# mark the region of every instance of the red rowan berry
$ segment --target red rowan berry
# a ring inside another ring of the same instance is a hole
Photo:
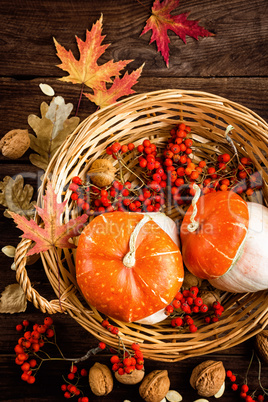
[[[234,382],[236,381],[236,376],[234,375],[233,374],[230,378],[231,381]]]
[[[84,367],[83,370],[82,368],[80,372],[81,376],[86,377],[88,373],[86,369]]]
[[[180,302],[183,297],[183,294],[181,292],[177,292],[176,296],[175,294],[175,299],[180,300]]]
[[[73,380],[75,377],[74,373],[69,373],[67,376],[69,380]]]
[[[175,299],[174,299],[172,303],[172,306],[176,309],[180,308],[181,304],[181,302],[179,300]]]
[[[245,384],[244,383],[241,387],[241,391],[247,393],[249,391],[249,387]]]
[[[30,375],[27,380],[27,383],[32,384],[35,382],[35,377],[31,375]]]
[[[195,332],[199,329],[193,324],[192,323],[189,327],[190,332],[194,333]]]
[[[73,365],[70,367],[70,372],[72,373],[76,373],[78,369],[77,366]]]
[[[49,328],[48,330],[47,328],[46,335],[49,339],[50,338],[54,336],[54,331],[53,330]]]
[[[203,303],[203,301],[201,297],[197,297],[194,299],[194,303],[195,305],[200,307]]]
[[[53,321],[51,317],[46,317],[44,320],[44,324],[50,326],[53,324]]]
[[[238,385],[234,383],[234,385],[233,383],[231,387],[233,391],[236,391],[238,389]]]
[[[104,342],[100,342],[98,346],[99,346],[100,349],[104,350],[106,348],[106,344]]]
[[[135,343],[134,342],[131,346],[131,349],[135,351],[138,351],[140,348],[139,344]]]
[[[200,311],[203,313],[206,313],[208,310],[208,306],[206,304],[202,304],[200,307]]]
[[[171,305],[167,305],[169,306],[166,306],[165,310],[167,314],[169,314],[173,313],[174,310],[172,306]]]
[[[72,178],[72,182],[78,185],[81,185],[82,183],[82,179],[78,176],[76,176]]]
[[[110,359],[110,361],[112,364],[120,362],[120,359],[118,355],[113,355]]]

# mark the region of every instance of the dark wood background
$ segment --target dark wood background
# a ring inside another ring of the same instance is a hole
[[[197,41],[187,37],[187,46],[171,32],[170,37],[170,68],[166,67],[161,55],[157,52],[155,44],[149,45],[150,34],[139,37],[154,1],[142,0],[143,6],[137,0],[0,0],[0,81],[1,85],[0,110],[0,136],[12,129],[27,129],[27,116],[32,113],[38,115],[41,102],[49,100],[39,89],[39,83],[47,83],[53,86],[57,95],[63,96],[67,102],[77,104],[80,90],[79,86],[57,81],[64,73],[55,65],[59,64],[53,43],[53,36],[78,58],[78,52],[75,43],[75,35],[85,39],[85,32],[103,13],[103,32],[106,36],[105,43],[112,43],[99,61],[134,59],[128,68],[129,73],[145,62],[142,75],[134,89],[139,93],[161,89],[178,88],[210,92],[228,98],[249,108],[268,121],[267,73],[268,57],[267,49],[268,37],[268,0],[181,0],[176,13],[191,11],[190,19],[198,19],[203,26],[216,35]],[[57,401],[64,400],[60,386],[62,382],[61,374],[67,374],[69,365],[64,362],[45,363],[38,374],[35,384],[29,385],[20,380],[21,370],[14,362],[14,347],[19,336],[14,327],[24,319],[41,323],[45,315],[29,304],[25,313],[11,315],[1,313],[0,350],[0,400],[32,402],[37,401]],[[250,359],[253,343],[253,338],[243,344],[221,353],[195,358],[171,364],[146,360],[146,372],[156,369],[168,369],[172,389],[177,389],[182,395],[184,401],[195,401],[199,395],[188,385],[191,372],[196,365],[207,359],[222,360],[226,368],[238,374],[238,380],[242,382]],[[70,357],[80,356],[96,344],[96,340],[67,315],[57,314],[53,316],[60,346],[65,354]],[[14,177],[18,174],[24,174],[25,182],[33,185],[37,190],[39,170],[29,163],[29,151],[15,162],[0,156],[1,170],[1,180],[7,175]],[[127,398],[132,402],[141,401],[138,392],[138,386],[124,386],[116,382],[110,396],[96,397],[88,389],[86,393],[92,401],[122,401]],[[29,268],[29,275],[36,288],[48,299],[53,299],[54,295],[39,262]],[[0,215],[1,245],[17,245],[20,232],[11,221],[3,216],[1,207]],[[11,259],[0,253],[1,280],[0,293],[7,285],[15,282],[15,272],[10,269]],[[83,97],[79,114],[82,119],[95,111],[96,106]],[[258,385],[258,366],[255,360],[250,371],[248,383],[252,392]],[[231,390],[230,384],[227,380],[225,394],[220,400],[224,402],[239,401],[239,396]],[[88,368],[96,361],[109,364],[109,356],[99,355],[83,364]],[[262,369],[263,386],[268,387],[268,366]]]

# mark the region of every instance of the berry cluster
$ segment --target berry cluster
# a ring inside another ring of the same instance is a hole
[[[80,389],[81,385],[79,383],[81,382],[81,378],[86,378],[88,374],[87,369],[83,368],[79,371],[77,366],[73,364],[72,364],[69,371],[66,381],[64,377],[65,383],[61,385],[61,390],[63,391],[65,399],[69,399],[78,396],[78,402],[88,402],[89,398],[85,396],[79,396],[82,394],[82,390]],[[70,383],[70,381],[74,381],[74,383]]]
[[[251,402],[255,401],[262,402],[266,401],[264,395],[260,394],[259,395],[255,397],[255,392],[253,392],[250,396],[249,393],[249,388],[246,382],[244,382],[240,387],[237,383],[237,376],[233,374],[234,373],[230,370],[226,370],[226,375],[232,383],[231,387],[233,391],[235,391],[239,392],[239,395],[241,399],[245,400],[245,402]],[[265,389],[263,389],[264,393],[268,395],[268,394]]]
[[[118,372],[119,375],[128,374],[132,373],[135,369],[138,370],[143,370],[144,368],[144,363],[143,354],[140,350],[140,348],[138,344],[134,343],[131,345],[131,349],[132,350],[128,351],[124,348],[123,354],[121,356],[117,354],[112,355],[111,359],[110,360],[112,364],[112,370],[116,372]]]
[[[157,212],[172,205],[177,206],[188,205],[195,194],[194,183],[199,185],[202,194],[218,191],[234,191],[241,195],[252,196],[254,192],[262,187],[262,179],[260,173],[255,171],[251,160],[245,156],[239,159],[237,155],[231,155],[227,153],[215,154],[210,161],[202,160],[193,153],[194,142],[189,136],[191,129],[182,122],[170,130],[170,136],[164,149],[157,149],[156,145],[147,138],[137,147],[132,143],[126,144],[114,143],[106,149],[106,153],[119,162],[120,179],[114,180],[111,186],[99,188],[88,182],[83,183],[80,177],[73,177],[72,182],[69,187],[72,192],[71,198],[77,202],[77,206],[89,215],[96,215],[106,212],[121,211],[144,212]],[[128,181],[124,183],[122,169],[130,170],[124,163],[123,155],[130,152],[133,159],[138,158],[139,167],[134,175],[142,184],[138,186]]]
[[[35,381],[35,376],[39,368],[41,363],[38,366],[36,359],[30,357],[38,357],[37,354],[47,341],[48,342],[53,343],[48,340],[54,337],[54,330],[52,326],[53,321],[50,317],[46,317],[41,325],[34,323],[32,330],[28,329],[29,325],[29,321],[25,320],[20,324],[16,325],[16,330],[19,331],[25,330],[23,336],[19,338],[18,343],[14,349],[16,354],[15,363],[21,366],[22,372],[21,379],[32,385]]]
[[[106,149],[106,153],[109,155],[112,155],[114,159],[116,159],[120,158],[121,155],[134,150],[135,146],[133,143],[129,143],[127,146],[126,144],[122,145],[120,143],[116,142],[110,146]]]
[[[203,194],[213,191],[229,191],[231,190],[241,195],[245,193],[246,196],[252,196],[254,192],[262,187],[262,179],[259,172],[254,172],[254,168],[252,162],[249,158],[242,157],[238,165],[234,163],[234,160],[228,153],[217,155],[217,161],[215,165],[207,168],[206,177],[203,181],[202,186],[202,190]]]
[[[16,326],[16,331],[24,331],[23,336],[19,338],[18,343],[15,347],[16,356],[15,360],[16,364],[20,365],[23,372],[21,376],[22,380],[30,384],[34,383],[36,378],[36,374],[44,361],[60,360],[67,361],[73,361],[66,379],[63,377],[66,383],[61,385],[61,389],[64,393],[64,397],[68,399],[77,396],[78,397],[78,402],[87,402],[89,401],[88,397],[84,396],[79,384],[82,378],[87,378],[87,369],[81,368],[78,372],[78,367],[73,362],[79,363],[78,362],[86,360],[89,356],[94,355],[103,350],[106,349],[106,344],[101,341],[97,347],[89,350],[86,355],[76,359],[65,358],[56,342],[55,330],[53,326],[53,321],[50,317],[46,317],[41,325],[36,323],[33,325],[32,329],[29,329],[30,324],[28,320],[25,320]],[[43,348],[47,344],[55,345],[61,357],[51,357]],[[87,381],[83,384],[86,385]]]
[[[206,314],[208,311],[208,306],[204,304],[202,298],[198,296],[199,289],[197,286],[193,286],[189,289],[186,289],[182,292],[178,291],[172,303],[166,307],[166,314],[172,316],[171,325],[174,327],[182,327],[189,326],[189,331],[193,333],[197,331],[198,327],[194,324],[194,320],[191,315],[193,313],[201,313]],[[218,302],[213,302],[213,314],[205,316],[205,322],[208,323],[213,322],[217,322],[224,311],[224,307]]]
[[[112,365],[112,369],[114,372],[118,372],[119,375],[128,374],[132,373],[135,369],[140,370],[144,369],[144,361],[143,354],[140,349],[139,343],[133,343],[131,346],[131,350],[127,350],[119,335],[119,330],[116,326],[111,325],[107,319],[102,320],[102,326],[112,333],[118,336],[119,340],[123,348],[122,352],[119,350],[115,355],[114,353],[110,359]]]

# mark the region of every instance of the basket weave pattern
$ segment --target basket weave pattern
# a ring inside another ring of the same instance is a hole
[[[227,124],[234,127],[232,138],[240,156],[250,157],[258,171],[262,172],[263,188],[256,201],[268,204],[268,162],[265,157],[268,153],[268,124],[253,112],[238,104],[215,95],[195,91],[167,90],[136,95],[98,111],[86,119],[64,143],[49,165],[41,189],[43,195],[49,178],[60,202],[68,200],[63,218],[63,223],[77,216],[78,210],[70,197],[71,191],[67,189],[73,176],[79,176],[83,179],[94,160],[104,156],[104,149],[115,141],[119,141],[121,145],[131,142],[138,146],[146,137],[156,144],[158,148],[164,148],[171,128],[183,120],[191,127],[194,154],[208,160],[217,152],[228,152],[229,148],[224,135]],[[148,326],[134,323],[130,324],[114,321],[119,328],[121,337],[125,344],[129,345],[134,342],[139,342],[146,358],[170,362],[205,354],[232,347],[255,335],[268,324],[268,291],[247,294],[223,294],[223,303],[225,312],[217,323],[203,325],[203,318],[194,321],[199,328],[196,333],[182,332],[170,326],[170,318],[156,325]],[[44,252],[41,256],[45,272],[56,294],[55,300],[48,301],[37,292],[32,286],[26,270],[26,254],[32,244],[30,240],[24,239],[17,248],[16,257],[17,279],[29,300],[43,312],[52,313],[66,311],[81,325],[98,339],[114,347],[118,347],[118,339],[100,325],[104,317],[93,307],[87,305],[77,287],[75,275],[75,249],[68,249]],[[125,157],[124,162],[131,171],[138,169],[138,160],[130,155]],[[167,213],[174,220],[178,219],[178,211],[172,207]],[[135,179],[130,171],[126,171],[125,179]],[[41,195],[37,204],[42,205]],[[60,279],[58,272],[58,265],[60,270]]]

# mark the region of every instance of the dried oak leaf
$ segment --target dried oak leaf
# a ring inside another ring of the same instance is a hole
[[[28,184],[24,185],[24,181],[23,176],[19,175],[14,179],[8,176],[4,177],[3,181],[0,184],[0,190],[3,190],[0,194],[0,203],[7,208],[4,212],[4,216],[11,219],[10,211],[24,216],[29,219],[34,216],[35,205],[34,202],[31,202],[34,190],[32,186]]]
[[[27,300],[22,288],[21,288],[19,284],[15,283],[15,284],[8,285],[4,290],[1,295],[0,304],[0,313],[10,313],[10,314],[23,312],[26,310],[27,306]]]
[[[39,216],[42,218],[44,224],[42,228],[33,220],[28,221],[26,218],[14,213],[10,213],[19,228],[24,232],[22,236],[23,238],[32,239],[36,244],[28,251],[27,256],[49,250],[55,247],[64,248],[75,248],[74,244],[69,242],[69,239],[79,235],[79,229],[82,228],[88,217],[85,213],[83,215],[71,220],[64,225],[61,220],[67,200],[61,203],[57,203],[57,197],[50,182],[48,182],[46,193],[43,197],[43,208],[36,206],[36,210]]]
[[[141,34],[142,35],[146,33],[150,30],[152,30],[152,34],[150,44],[156,40],[158,50],[162,55],[168,68],[169,64],[169,44],[170,40],[167,33],[168,30],[172,30],[177,35],[186,43],[186,35],[190,36],[198,40],[198,37],[212,36],[214,35],[201,26],[198,25],[198,21],[186,19],[190,13],[184,13],[176,15],[171,15],[170,13],[179,6],[179,0],[165,0],[161,2],[159,0],[155,0],[152,9],[152,14],[146,22],[146,24]]]
[[[54,39],[55,44],[58,56],[63,63],[57,66],[70,74],[68,76],[60,78],[60,80],[73,83],[74,84],[83,84],[93,89],[93,88],[102,90],[103,86],[103,82],[112,82],[111,77],[115,77],[120,75],[120,71],[132,60],[127,60],[115,62],[111,60],[101,65],[97,65],[97,61],[110,44],[102,45],[101,44],[105,36],[101,36],[103,16],[101,15],[100,19],[93,25],[91,31],[86,30],[86,38],[85,42],[76,36],[77,45],[80,55],[79,60],[76,60],[71,50],[68,51]]]
[[[84,95],[98,106],[102,108],[111,104],[115,103],[120,97],[131,94],[135,92],[131,87],[136,84],[139,77],[140,77],[144,64],[141,67],[129,74],[126,72],[122,78],[116,77],[111,87],[108,90],[105,82],[102,85],[102,89],[94,88],[94,94],[84,93]]]
[[[30,148],[37,152],[36,154],[30,154],[29,158],[32,164],[46,171],[46,169],[51,159],[68,135],[70,135],[79,123],[79,117],[74,117],[68,118],[73,108],[72,103],[65,104],[64,98],[58,96],[53,98],[49,106],[46,102],[42,103],[40,108],[41,112],[41,118],[32,114],[28,116],[28,123],[37,135],[35,136],[29,133],[30,141]]]

